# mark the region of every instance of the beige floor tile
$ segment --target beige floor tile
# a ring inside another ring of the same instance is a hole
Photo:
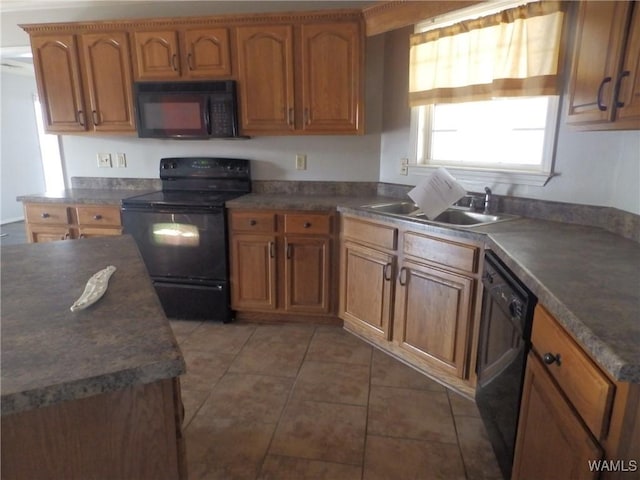
[[[359,466],[325,462],[298,458],[268,455],[265,461],[258,480],[361,480],[361,467]]]
[[[465,479],[465,472],[457,445],[368,435],[366,445],[363,480],[387,480],[404,479],[429,480],[444,479],[448,480]]]
[[[203,323],[202,321],[184,320],[175,320],[171,319],[173,320],[169,320],[170,325],[176,337],[179,335],[185,336],[190,334]]]
[[[278,342],[265,342],[255,341],[244,346],[229,368],[229,372],[234,373],[248,373],[268,375],[288,377],[293,378],[297,375],[307,350],[307,344],[288,343]]]
[[[445,392],[445,387],[430,379],[425,375],[406,365],[378,349],[374,348],[373,353],[371,375],[371,384],[374,385],[420,389]]]
[[[186,373],[180,377],[181,387],[193,390],[210,391],[218,380],[225,374],[236,355],[222,353],[199,351],[193,351],[186,347],[182,349],[187,369]]]
[[[257,477],[265,456],[275,428],[275,424],[256,422],[239,422],[235,420],[204,417],[197,415],[186,432],[186,444],[189,479],[253,479]]]
[[[193,331],[180,345],[182,349],[188,349],[193,351],[197,350],[220,353],[237,354],[247,341],[256,329],[256,325],[244,324],[234,324],[236,323],[225,324],[217,322],[203,322],[200,326]]]
[[[470,400],[455,392],[448,390],[449,399],[454,416],[465,416],[480,417],[480,414],[476,405],[474,401]]]
[[[304,361],[294,388],[293,398],[297,400],[309,400],[349,404],[366,406],[368,401],[369,387],[369,367],[366,365],[335,363]]]
[[[285,405],[294,381],[287,378],[256,375],[227,374],[219,382],[200,410],[194,421],[200,417],[230,419],[249,421],[257,421],[265,423],[276,423]]]
[[[206,391],[192,390],[181,388],[181,394],[184,410],[183,429],[187,427],[197,412],[211,393],[211,391]]]
[[[418,390],[390,387],[372,386],[369,401],[368,434],[456,444],[456,433],[446,392]]]
[[[457,416],[455,419],[459,443],[469,480],[492,479],[498,480],[502,478],[501,473],[494,454],[482,420],[479,418],[471,417]]]
[[[372,352],[372,347],[358,338],[338,327],[318,327],[310,343],[306,358],[307,360],[344,363],[370,365]]]
[[[366,425],[366,407],[306,401],[289,403],[280,420],[269,451],[270,454],[303,458],[338,463],[361,465],[364,451],[364,444]]]
[[[308,344],[315,331],[315,326],[311,325],[306,325],[288,324],[286,325],[258,325],[255,331],[249,340],[248,345],[258,342],[277,342],[303,344]]]

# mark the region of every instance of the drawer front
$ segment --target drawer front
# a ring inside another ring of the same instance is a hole
[[[331,234],[331,216],[324,214],[286,214],[284,217],[284,229],[285,233],[310,234]]]
[[[85,205],[76,207],[77,216],[79,225],[85,225],[98,226],[102,225],[107,226],[121,226],[120,208],[113,206],[103,206]]]
[[[429,261],[437,263],[449,268],[454,268],[473,273],[477,272],[478,266],[479,248],[475,246],[415,233],[407,232],[404,236],[404,245],[403,249],[404,253]]]
[[[395,250],[397,247],[397,228],[385,225],[373,223],[356,219],[348,218],[343,218],[342,226],[342,230],[344,237],[365,244],[390,250]]]
[[[607,432],[614,389],[614,385],[597,366],[542,306],[538,305],[535,311],[532,334],[532,344],[537,354],[543,361],[548,371],[558,384],[596,438],[601,439]],[[552,355],[560,361],[552,361],[548,354]]]
[[[25,204],[25,214],[27,223],[50,224],[69,224],[69,219],[68,210],[66,206],[53,204]]]
[[[232,211],[230,214],[230,227],[232,231],[253,232],[276,232],[276,217],[274,213],[249,211]]]

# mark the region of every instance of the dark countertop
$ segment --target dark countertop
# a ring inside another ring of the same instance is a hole
[[[95,204],[121,206],[121,199],[133,196],[148,193],[153,190],[141,189],[137,190],[133,189],[112,189],[90,188],[72,188],[56,192],[49,192],[38,194],[21,195],[17,197],[17,201],[39,203],[88,204]]]
[[[185,372],[184,360],[155,292],[135,243],[129,235],[60,242],[6,246],[1,249],[2,316],[1,333],[1,410],[3,415],[22,411],[177,376]],[[91,275],[109,265],[114,265],[117,269],[110,279],[106,294],[90,308],[73,313],[68,309],[82,293]]]

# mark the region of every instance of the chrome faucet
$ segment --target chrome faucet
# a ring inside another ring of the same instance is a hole
[[[492,192],[490,188],[489,187],[485,187],[484,189],[485,193],[484,206],[484,214],[489,214],[490,212],[492,196]]]

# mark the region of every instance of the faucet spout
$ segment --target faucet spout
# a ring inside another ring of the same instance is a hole
[[[491,202],[492,196],[492,192],[490,188],[489,187],[485,187],[484,213],[486,214],[490,213]]]

